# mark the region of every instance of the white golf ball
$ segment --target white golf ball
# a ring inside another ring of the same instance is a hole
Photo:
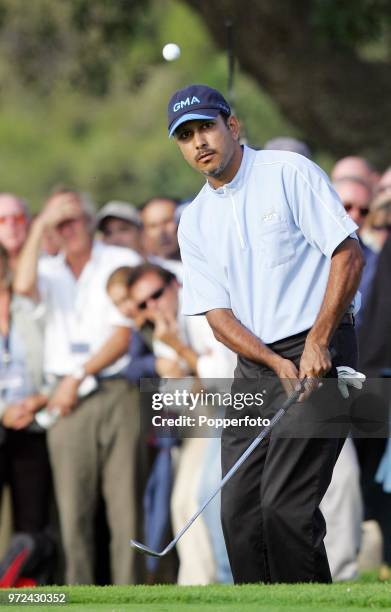
[[[168,61],[173,61],[179,58],[181,53],[180,47],[177,44],[173,43],[169,43],[164,46],[162,50],[162,54],[165,60]]]

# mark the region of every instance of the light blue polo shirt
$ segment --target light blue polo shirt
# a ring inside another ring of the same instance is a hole
[[[233,180],[224,186],[215,190],[207,182],[196,198],[183,212],[178,231],[179,242],[184,266],[183,295],[183,315],[197,315],[219,307],[231,309],[238,320],[265,343],[271,343],[311,328],[317,316],[325,293],[333,252],[342,241],[355,232],[357,227],[346,212],[323,170],[304,157],[295,153],[278,151],[255,151],[245,146],[241,166]]]

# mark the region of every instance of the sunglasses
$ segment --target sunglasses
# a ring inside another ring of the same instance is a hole
[[[350,212],[353,208],[354,209],[358,210],[361,216],[363,217],[367,216],[369,212],[369,208],[365,207],[359,207],[351,203],[344,203],[344,207],[346,212]]]
[[[8,215],[0,216],[0,225],[4,225],[7,221],[8,219],[12,219],[13,221],[19,225],[21,225],[25,223],[26,219],[25,215],[22,213],[18,213],[20,214],[12,214]]]
[[[166,289],[167,285],[164,285],[164,286],[157,290],[153,293],[145,300],[139,303],[137,306],[140,310],[145,310],[147,306],[148,301],[153,300],[157,300],[162,296]]]

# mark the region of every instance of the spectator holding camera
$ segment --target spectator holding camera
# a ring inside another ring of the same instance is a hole
[[[44,339],[44,373],[56,381],[47,408],[60,417],[47,434],[66,562],[66,579],[68,583],[93,583],[94,549],[94,520],[99,484],[105,500],[111,537],[111,567],[113,583],[130,583],[134,581],[133,556],[126,539],[134,532],[135,517],[134,484],[134,462],[139,418],[127,383],[119,374],[128,360],[127,353],[130,331],[129,324],[112,305],[106,293],[106,282],[112,271],[122,265],[136,265],[141,259],[135,252],[94,242],[95,212],[93,204],[86,195],[70,190],[63,190],[52,195],[41,213],[34,222],[21,255],[15,279],[15,290],[42,303],[45,310]],[[46,230],[55,228],[61,240],[61,251],[57,256],[40,258],[41,243]]]

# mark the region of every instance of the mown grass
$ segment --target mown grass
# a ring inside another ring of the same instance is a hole
[[[210,585],[203,587],[179,587],[175,585],[137,586],[116,586],[98,587],[94,586],[48,587],[39,590],[43,592],[67,592],[69,599],[68,603],[60,606],[52,605],[16,606],[18,610],[65,610],[126,612],[130,611],[139,612],[254,612],[258,610],[276,612],[320,610],[324,612],[348,611],[353,612],[364,610],[378,611],[391,608],[391,583],[377,583],[372,576],[368,576],[357,582],[342,583],[330,585],[311,584],[251,585],[232,586],[228,585]],[[0,610],[11,610],[11,606],[0,605]]]

